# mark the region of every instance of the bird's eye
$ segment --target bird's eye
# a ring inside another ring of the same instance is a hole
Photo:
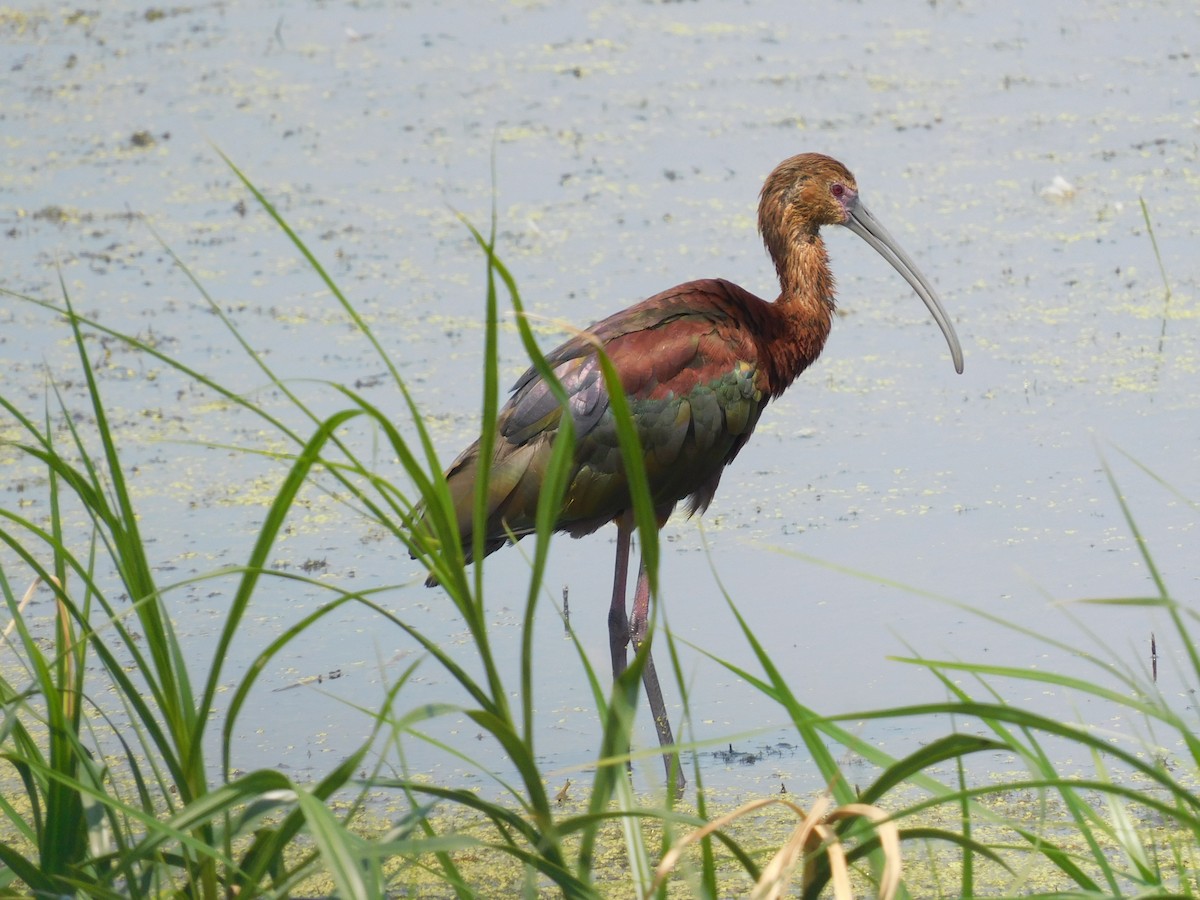
[[[835,183],[830,186],[830,191],[833,197],[840,200],[845,195],[846,189],[844,185],[840,183]]]

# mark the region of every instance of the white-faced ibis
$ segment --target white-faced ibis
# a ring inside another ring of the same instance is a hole
[[[626,589],[633,514],[608,394],[595,351],[601,345],[620,377],[645,456],[644,463],[660,528],[682,499],[689,515],[707,509],[724,471],[747,442],[768,402],[781,394],[822,352],[835,311],[834,284],[820,227],[841,224],[860,236],[902,275],[927,306],[948,342],[956,371],[963,372],[963,358],[956,334],[934,291],[912,261],[861,202],[854,176],[834,158],[808,153],[785,160],[769,175],[761,193],[757,223],[780,280],[779,298],[769,303],[730,282],[718,279],[686,282],[608,317],[545,356],[569,397],[576,442],[573,467],[555,529],[579,538],[613,521],[618,527],[615,575],[608,621],[614,678],[625,669],[628,644],[639,647],[647,632],[649,585],[643,561],[630,617],[626,611]],[[532,367],[515,384],[512,397],[499,414],[491,468],[485,553],[534,531],[539,492],[563,411],[547,384]],[[474,483],[480,462],[478,441],[460,455],[446,473],[464,549],[471,556]],[[662,746],[675,743],[650,655],[642,676]],[[669,776],[673,757],[664,755]],[[675,763],[677,786],[684,783]]]

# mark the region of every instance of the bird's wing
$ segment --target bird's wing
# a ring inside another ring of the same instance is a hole
[[[654,501],[664,518],[679,500],[689,496],[692,510],[707,507],[724,466],[736,455],[754,427],[768,396],[753,335],[744,328],[737,313],[747,301],[762,302],[726,282],[702,281],[679,286],[602,321],[548,353],[546,359],[567,394],[575,432],[576,463],[560,525],[576,534],[593,530],[630,504],[607,387],[598,360],[597,346],[603,347],[621,380],[642,445]],[[501,438],[492,475],[502,474],[496,493],[509,493],[504,503],[510,524],[518,518],[532,521],[541,474],[552,437],[560,426],[563,409],[548,385],[533,368],[520,378],[499,422]]]
[[[756,340],[758,329],[746,326],[761,316],[764,302],[726,281],[702,281],[683,284],[603,320],[550,352],[545,358],[566,392],[575,433],[574,465],[555,528],[578,536],[595,530],[630,507],[630,498],[607,387],[599,363],[597,348],[602,346],[620,377],[644,453],[644,462],[657,514],[663,521],[681,499],[688,498],[689,511],[703,510],[712,499],[723,469],[745,444],[771,392]],[[489,468],[486,553],[501,547],[510,533],[519,537],[534,531],[537,506],[553,441],[561,424],[563,409],[537,371],[531,368],[518,381],[498,420],[498,436]],[[477,441],[452,463],[446,474],[464,547],[470,555],[474,488],[481,462]]]
[[[662,293],[599,322],[552,350],[545,358],[569,398],[577,440],[586,437],[609,410],[608,394],[596,348],[601,347],[612,363],[631,403],[678,399],[708,387],[718,392],[718,399],[729,405],[740,405],[743,383],[756,381],[758,350],[751,335],[739,323],[729,297],[756,299],[727,281],[693,281]],[[502,414],[501,430],[506,439],[520,444],[559,426],[562,410],[555,395],[536,369],[530,367],[513,386],[511,398]],[[726,382],[740,386],[735,395],[721,389]],[[744,423],[731,422],[733,432],[740,433]]]

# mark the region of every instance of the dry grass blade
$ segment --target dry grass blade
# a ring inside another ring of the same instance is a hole
[[[897,895],[901,879],[902,857],[900,846],[899,829],[886,812],[874,805],[855,803],[842,805],[825,816],[826,822],[861,816],[871,821],[879,838],[884,858],[884,867],[880,879],[877,895],[881,900],[889,900]]]
[[[879,900],[890,900],[896,896],[901,879],[901,854],[898,828],[883,810],[869,804],[851,803],[828,811],[833,799],[824,794],[808,812],[789,800],[773,797],[752,801],[708,823],[685,836],[668,850],[657,867],[649,893],[656,892],[678,863],[687,848],[742,817],[771,805],[785,805],[801,820],[787,843],[779,849],[763,871],[750,894],[751,900],[775,900],[786,894],[798,862],[804,858],[804,884],[811,882],[816,862],[823,853],[829,862],[833,892],[837,900],[853,900],[847,854],[831,823],[849,818],[862,817],[871,821],[879,838],[884,857],[884,867],[877,892]]]
[[[790,838],[774,856],[763,872],[751,893],[752,900],[775,900],[786,892],[797,863],[803,855],[807,855],[818,849],[820,845],[832,836],[823,824],[825,813],[832,801],[829,795],[822,795],[808,813],[789,803],[802,819]],[[829,842],[831,870],[834,874],[835,897],[841,898],[851,896],[838,891],[839,880],[837,874],[845,869],[844,855],[839,859],[838,844]],[[805,865],[805,884],[811,866]]]
[[[21,615],[35,594],[42,581],[40,577],[35,577],[20,601],[17,608],[17,614]],[[6,625],[1,637],[7,638],[16,626],[16,617]],[[52,579],[57,587],[57,579]]]

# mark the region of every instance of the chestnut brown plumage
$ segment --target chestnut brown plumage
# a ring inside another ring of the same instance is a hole
[[[808,152],[785,160],[769,175],[760,195],[758,225],[781,282],[778,299],[768,303],[729,281],[708,278],[679,285],[602,320],[545,356],[569,397],[576,442],[573,466],[556,528],[578,538],[611,521],[618,525],[617,560],[608,624],[614,677],[625,669],[627,645],[639,646],[647,633],[649,586],[644,565],[640,569],[631,616],[626,613],[627,568],[633,522],[630,498],[607,391],[595,350],[601,345],[619,375],[641,443],[653,503],[660,528],[682,499],[690,515],[709,507],[725,467],[732,462],[751,435],[767,402],[777,397],[822,353],[835,310],[834,283],[819,228],[839,224],[855,232],[894,266],[926,304],[948,342],[956,371],[961,373],[964,363],[956,334],[935,293],[915,265],[860,201],[854,176],[834,158]],[[516,382],[511,399],[499,414],[494,454],[490,461],[486,553],[533,532],[542,477],[564,411],[543,379],[531,368]],[[446,472],[464,551],[471,556],[474,483],[480,463],[478,441],[460,455]],[[674,741],[651,657],[642,674],[661,744],[669,747]],[[678,787],[684,781],[675,766]]]

